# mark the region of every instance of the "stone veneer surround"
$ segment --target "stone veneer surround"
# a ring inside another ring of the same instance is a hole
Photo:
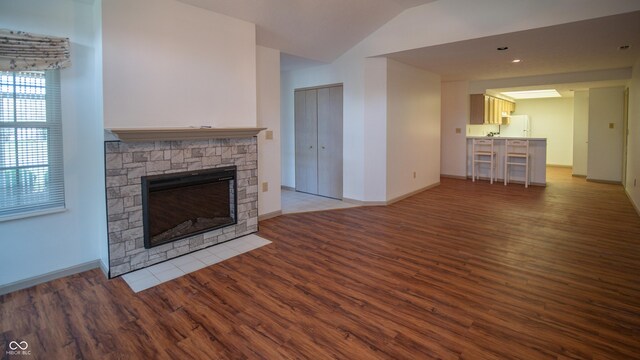
[[[105,141],[106,190],[109,258],[109,276],[114,277],[176,257],[257,231],[258,226],[257,145],[256,137],[248,138],[198,140],[194,141],[163,141],[133,142]],[[176,173],[186,171],[217,168],[231,165],[237,165],[237,224],[218,229],[148,249],[144,248],[144,240],[142,216],[141,176]]]

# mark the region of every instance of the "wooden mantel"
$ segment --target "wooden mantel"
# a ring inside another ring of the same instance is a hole
[[[193,127],[187,128],[130,128],[106,129],[122,141],[127,142],[158,141],[159,140],[165,141],[174,140],[198,140],[228,138],[240,138],[256,136],[259,132],[267,128],[215,128],[203,127],[199,128]]]

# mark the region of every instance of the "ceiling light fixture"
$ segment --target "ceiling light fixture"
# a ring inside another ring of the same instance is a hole
[[[544,98],[548,98],[561,97],[557,90],[553,89],[546,89],[542,90],[533,90],[517,91],[513,91],[501,92],[501,94],[510,97],[514,99],[529,99]]]
[[[519,59],[515,59],[511,61],[513,62],[511,63],[518,63],[522,61]]]
[[[623,46],[619,46],[618,50],[626,50],[630,48],[630,45],[621,45]]]
[[[498,47],[497,50],[500,51],[504,51],[510,49],[506,46],[502,47]]]

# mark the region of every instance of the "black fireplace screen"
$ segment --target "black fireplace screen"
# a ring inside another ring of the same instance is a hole
[[[236,166],[230,166],[221,168],[198,171],[192,171],[162,175],[142,177],[142,198],[145,248],[149,248],[237,223],[237,204]]]

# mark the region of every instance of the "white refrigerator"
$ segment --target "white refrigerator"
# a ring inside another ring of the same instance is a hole
[[[510,125],[501,125],[500,130],[500,136],[505,137],[530,137],[530,120],[529,115],[514,115],[510,117]]]

